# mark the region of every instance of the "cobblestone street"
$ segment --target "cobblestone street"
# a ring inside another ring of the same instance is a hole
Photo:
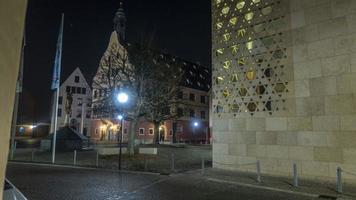
[[[58,200],[63,199],[68,200],[72,199],[81,200],[95,199],[104,200],[133,199],[183,199],[241,199],[245,200],[270,199],[307,200],[313,198],[280,192],[268,191],[268,190],[237,186],[229,183],[217,183],[212,181],[208,181],[196,173],[191,174],[186,173],[170,176],[164,176],[153,174],[131,173],[120,173],[114,171],[99,169],[90,169],[46,166],[10,163],[7,170],[7,176],[29,199],[42,200]]]

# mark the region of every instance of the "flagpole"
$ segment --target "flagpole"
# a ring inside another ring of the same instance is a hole
[[[54,73],[55,71],[54,79],[52,84],[55,83],[52,86],[53,89],[56,88],[55,107],[54,129],[52,145],[52,161],[53,165],[55,163],[56,147],[57,131],[58,111],[59,88],[60,82],[61,59],[62,43],[64,41],[62,41],[64,18],[64,14],[62,13],[61,23],[60,30],[57,47],[56,55]]]

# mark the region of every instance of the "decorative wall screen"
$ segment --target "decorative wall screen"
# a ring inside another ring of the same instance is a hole
[[[291,73],[287,50],[288,41],[287,24],[285,13],[286,5],[283,5],[285,1],[267,0],[213,0],[212,6],[213,18],[213,100],[214,112],[219,114],[224,113],[231,113],[235,115],[242,113],[248,113],[252,115],[258,113],[267,113],[272,114],[277,111],[281,111],[286,110],[285,102],[289,91],[288,81],[291,77]]]

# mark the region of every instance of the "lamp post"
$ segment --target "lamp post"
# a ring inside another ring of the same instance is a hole
[[[196,137],[195,134],[195,130],[199,125],[199,124],[196,120],[193,124],[193,134],[194,136],[192,137]]]
[[[119,121],[121,118],[121,138],[119,144],[119,170],[121,170],[122,151],[122,146],[124,130],[124,109],[122,109],[122,115],[119,115],[118,117]],[[122,92],[120,92],[117,97],[119,103],[121,104],[125,104],[128,100],[128,95],[126,93]]]

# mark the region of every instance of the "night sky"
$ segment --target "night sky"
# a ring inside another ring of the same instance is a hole
[[[107,47],[110,35],[113,30],[113,17],[119,6],[120,0],[29,0],[26,23],[26,39],[27,45],[25,49],[24,80],[23,86],[24,90],[20,97],[18,121],[22,123],[37,122],[48,122],[52,93],[50,87],[61,13],[65,13],[61,82],[77,67],[80,67],[86,78],[90,81],[97,69],[100,59]],[[142,38],[152,35],[154,36],[153,48],[182,58],[194,62],[199,62],[207,67],[211,67],[211,13],[209,0],[124,0],[124,5],[127,21],[126,39],[130,43],[138,43]]]

